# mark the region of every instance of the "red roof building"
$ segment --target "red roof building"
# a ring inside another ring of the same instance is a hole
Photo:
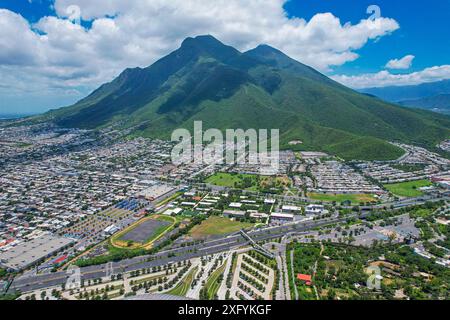
[[[297,279],[301,281],[305,282],[306,285],[310,286],[312,283],[312,279],[311,275],[301,274],[297,274]]]

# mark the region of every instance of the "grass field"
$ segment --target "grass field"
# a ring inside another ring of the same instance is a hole
[[[205,181],[205,183],[211,184],[224,187],[234,188],[243,185],[246,179],[250,183],[244,184],[245,189],[252,190],[256,190],[258,184],[256,175],[246,174],[237,174],[220,172],[208,177]]]
[[[397,196],[406,197],[415,197],[423,195],[422,191],[418,190],[419,188],[429,186],[433,184],[428,180],[416,180],[418,181],[413,181],[400,183],[390,184],[386,184],[383,186],[393,194]]]
[[[211,274],[206,283],[205,287],[207,291],[208,299],[214,299],[214,297],[217,293],[220,287],[220,283],[218,280],[219,276],[222,275],[225,269],[225,262],[224,264]]]
[[[199,239],[207,236],[216,235],[220,235],[235,232],[240,230],[246,228],[253,226],[253,224],[249,223],[244,223],[237,221],[233,221],[227,218],[223,217],[214,216],[210,216],[208,219],[204,220],[201,224],[196,226],[190,231],[190,235],[195,238]]]
[[[205,180],[205,183],[226,187],[244,189],[252,191],[258,191],[259,189],[274,188],[282,189],[286,187],[290,187],[291,183],[290,179],[286,176],[279,177],[265,176],[260,176],[249,174],[244,174],[226,173],[220,172],[211,176]]]
[[[120,248],[131,249],[135,249],[144,248],[148,249],[154,241],[161,237],[164,233],[171,229],[176,220],[175,218],[168,216],[159,215],[155,215],[141,220],[120,232],[115,235],[111,238],[111,244],[116,247]],[[143,242],[130,241],[130,240],[127,241],[123,239],[126,235],[134,231],[150,220],[155,220],[167,222],[171,222],[170,223],[154,229],[155,230],[149,230],[148,234]]]
[[[199,267],[195,267],[185,276],[177,286],[168,292],[168,294],[179,296],[185,296],[189,289],[194,279],[196,273]]]
[[[326,194],[312,193],[308,193],[308,197],[312,199],[321,201],[330,202],[336,201],[336,202],[340,203],[344,201],[350,201],[354,204],[358,204],[361,202],[368,202],[377,201],[377,200],[373,195],[365,194]]]

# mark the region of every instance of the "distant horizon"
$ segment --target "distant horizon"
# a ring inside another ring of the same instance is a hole
[[[44,112],[26,113],[0,113],[0,119],[4,119],[2,120],[8,119],[12,119],[25,117],[30,116],[38,115],[46,112],[44,110]]]

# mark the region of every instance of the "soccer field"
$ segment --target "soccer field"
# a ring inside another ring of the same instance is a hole
[[[418,181],[413,181],[400,183],[390,184],[386,184],[383,186],[393,194],[397,196],[406,197],[415,197],[423,195],[423,192],[419,190],[419,188],[428,186],[432,185],[431,181],[427,180],[416,180]]]

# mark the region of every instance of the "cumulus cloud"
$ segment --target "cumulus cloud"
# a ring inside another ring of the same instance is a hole
[[[28,22],[19,15],[4,9],[0,9],[0,65],[28,65],[37,63],[42,56],[39,44],[40,40],[40,37],[30,29]]]
[[[386,65],[386,68],[391,69],[408,69],[410,68],[415,57],[414,55],[406,55],[406,56],[400,59],[393,59],[389,61]]]
[[[7,10],[0,10],[0,65],[14,66],[17,70],[26,66],[34,66],[35,75],[48,78],[45,83],[57,78],[60,85],[75,86],[85,85],[94,88],[105,81],[109,81],[126,67],[148,66],[162,56],[176,49],[186,37],[204,34],[211,34],[224,42],[244,51],[263,43],[276,47],[296,59],[323,71],[331,70],[333,66],[338,66],[358,58],[356,51],[364,46],[367,42],[387,35],[399,28],[399,24],[393,19],[381,17],[375,20],[363,19],[357,24],[345,23],[331,13],[316,14],[309,21],[296,17],[288,17],[282,6],[288,0],[189,0],[130,0],[126,1],[110,0],[97,1],[85,0],[54,0],[55,16],[44,17],[32,27],[22,16]],[[80,18],[91,23],[80,25],[73,22]]]
[[[123,43],[136,48],[146,49],[146,43],[151,42],[153,46],[150,52],[156,55],[175,49],[175,44],[179,44],[185,37],[201,34],[211,34],[241,50],[246,50],[262,43],[273,45],[305,63],[326,71],[332,66],[337,66],[359,58],[354,50],[361,48],[371,39],[381,37],[399,28],[398,24],[394,19],[380,18],[374,21],[366,19],[354,25],[342,23],[338,18],[329,13],[317,14],[309,21],[299,18],[288,18],[283,8],[285,0],[218,0],[214,1],[204,0],[173,0],[169,1],[159,0],[136,0],[126,1],[106,0],[99,3],[87,0],[56,0],[55,5],[56,12],[62,17],[68,17],[67,7],[75,5],[79,6],[82,19],[91,20],[113,17],[118,29],[117,37]]]
[[[446,79],[450,79],[450,65],[443,65],[441,66],[435,66],[419,71],[407,74],[393,74],[388,71],[384,70],[377,73],[365,74],[353,76],[341,75],[336,75],[331,78],[343,84],[352,88],[359,89],[377,87],[393,86],[414,85],[427,82],[433,82]]]

